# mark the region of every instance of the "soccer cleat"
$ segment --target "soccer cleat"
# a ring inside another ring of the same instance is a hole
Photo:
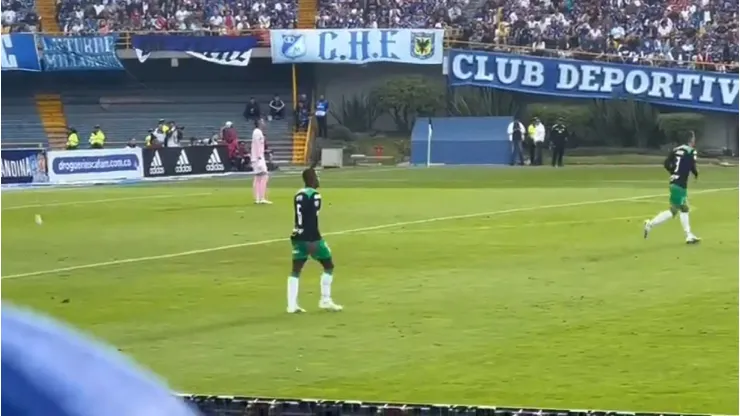
[[[287,312],[293,314],[305,313],[306,311],[298,306],[294,307],[289,307],[287,308]]]
[[[686,244],[696,244],[700,242],[701,240],[700,238],[694,235],[691,235],[686,238]]]
[[[650,231],[651,231],[651,227],[650,222],[649,220],[646,220],[644,224],[644,238],[647,239]]]
[[[323,310],[334,311],[342,311],[343,307],[340,305],[336,304],[330,299],[326,300],[321,300],[319,304],[319,308]]]
[[[262,204],[265,204],[270,205],[273,203],[270,201],[265,199],[259,202]]]

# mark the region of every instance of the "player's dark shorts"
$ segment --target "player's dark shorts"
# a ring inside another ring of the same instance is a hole
[[[669,197],[670,205],[676,207],[682,207],[687,205],[687,189],[675,184],[671,184],[669,188],[670,190]]]
[[[325,240],[322,239],[316,242],[311,242],[296,240],[291,240],[292,248],[292,260],[306,260],[310,257],[318,261],[331,259],[332,255],[329,247]],[[315,251],[309,255],[309,244],[315,244],[316,246]]]

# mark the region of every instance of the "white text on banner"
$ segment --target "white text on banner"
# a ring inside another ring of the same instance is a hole
[[[444,29],[307,29],[305,30],[270,30],[272,62],[277,63],[316,63],[361,64],[376,62],[389,62],[415,64],[441,65],[443,60],[443,45]]]
[[[143,177],[142,152],[141,148],[122,148],[118,149],[98,149],[63,151],[52,151],[48,153],[48,165],[50,182],[55,183],[84,182],[88,181],[140,179]]]

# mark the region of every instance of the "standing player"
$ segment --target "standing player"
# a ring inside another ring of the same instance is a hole
[[[333,311],[342,311],[342,306],[335,304],[331,297],[331,289],[334,265],[329,247],[319,232],[318,216],[321,208],[321,196],[317,190],[319,186],[318,176],[312,167],[303,171],[302,175],[305,187],[297,192],[294,198],[294,228],[291,235],[292,251],[292,271],[287,284],[287,312],[292,313],[306,312],[298,305],[299,279],[302,270],[309,256],[321,263],[324,270],[321,276],[321,299],[318,308]]]
[[[256,204],[272,204],[266,199],[267,185],[269,177],[265,155],[265,139],[262,131],[264,127],[264,121],[258,118],[255,122],[255,128],[252,135],[251,151],[250,155],[253,169],[255,174],[253,181],[253,190]]]
[[[674,148],[664,162],[664,167],[671,174],[669,187],[670,191],[670,209],[661,212],[654,218],[645,222],[644,231],[644,236],[646,239],[652,228],[674,217],[678,214],[682,227],[686,235],[686,244],[693,244],[697,243],[701,240],[691,232],[689,220],[689,207],[687,199],[687,189],[689,174],[693,174],[698,180],[698,172],[696,168],[696,162],[695,137],[694,132],[692,131],[686,145],[682,145]]]

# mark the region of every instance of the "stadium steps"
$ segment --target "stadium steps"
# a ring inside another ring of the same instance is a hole
[[[44,32],[62,33],[62,32],[57,21],[56,4],[56,0],[37,0],[36,5]]]
[[[65,147],[67,138],[67,123],[60,95],[46,94],[36,95],[36,106],[45,132],[48,138],[49,145],[51,149],[60,149]]]
[[[293,132],[292,151],[292,155],[291,160],[293,164],[301,164],[305,163],[306,159],[306,151],[308,139],[308,134],[305,132]]]
[[[298,29],[315,29],[315,20],[318,7],[317,0],[298,0]]]

